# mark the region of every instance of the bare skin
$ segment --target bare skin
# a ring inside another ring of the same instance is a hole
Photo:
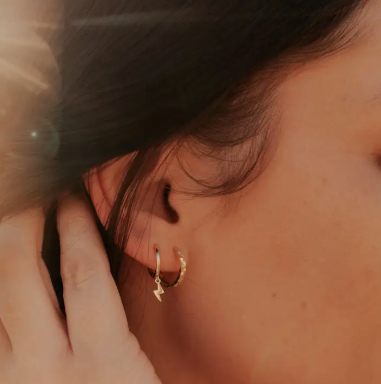
[[[0,382],[6,384],[59,384],[64,383],[83,384],[87,383],[98,384],[114,383],[127,384],[160,384],[147,358],[142,352],[135,338],[130,332],[118,291],[110,273],[105,252],[90,210],[82,201],[69,197],[61,206],[59,221],[60,238],[62,249],[62,273],[67,321],[62,317],[47,270],[40,257],[44,220],[42,212],[35,211],[4,221],[0,225]]]
[[[332,383],[336,384],[379,383],[381,379],[381,235],[381,172],[378,160],[381,146],[381,22],[381,0],[370,1],[359,23],[359,37],[356,43],[332,56],[308,64],[279,86],[276,101],[278,110],[282,111],[273,155],[262,175],[242,192],[228,197],[188,198],[180,190],[195,187],[174,161],[166,176],[179,192],[171,193],[170,202],[179,215],[178,223],[171,223],[156,212],[151,219],[147,233],[141,240],[142,230],[147,222],[148,212],[140,212],[127,251],[137,260],[122,290],[122,296],[131,327],[164,383],[202,383],[311,384]],[[166,290],[161,305],[152,293],[156,286],[146,273],[146,266],[155,266],[154,243],[162,248],[163,269],[175,272],[179,266],[172,247],[179,247],[188,261],[187,277],[180,288]],[[112,201],[115,169],[111,166],[99,179],[107,191],[105,196],[94,186],[93,197],[102,218],[109,208],[100,201]],[[213,172],[213,165],[192,157],[184,150],[182,156],[194,173]],[[125,276],[129,262],[127,258],[121,276]]]
[[[70,201],[61,212],[60,231],[63,248],[62,266],[68,317],[67,324],[60,316],[47,274],[39,259],[43,222],[41,213],[33,212],[0,225],[0,317],[2,326],[0,334],[0,382],[5,384],[34,383],[150,384],[159,382],[152,367],[164,384],[225,383],[254,384],[378,384],[381,380],[381,236],[381,172],[379,159],[381,155],[381,0],[371,0],[359,22],[356,43],[333,55],[307,64],[285,80],[279,87],[275,102],[280,118],[274,147],[268,165],[259,178],[244,190],[228,197],[190,198],[181,191],[196,188],[175,160],[162,178],[176,187],[168,200],[180,218],[175,224],[163,216],[163,202],[158,196],[152,218],[144,208],[137,217],[127,251],[134,259],[125,258],[121,271],[121,300],[109,273],[105,255],[88,211],[81,203]],[[179,247],[188,262],[187,278],[179,288],[166,290],[161,304],[151,292],[157,287],[145,269],[155,267],[154,243],[160,245],[163,271],[176,272],[180,264],[172,248]],[[118,169],[123,161],[103,170],[92,182],[92,197],[101,219],[105,221],[116,191]],[[192,156],[185,149],[179,154],[194,174],[215,174],[215,164]],[[79,232],[68,230],[68,222],[74,222]]]

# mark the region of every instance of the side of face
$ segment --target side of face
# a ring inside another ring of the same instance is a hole
[[[149,287],[155,288],[153,281],[139,278],[121,290],[132,329],[136,326],[138,337],[144,348],[152,353],[158,371],[169,379],[177,368],[191,369],[210,379],[243,383],[378,383],[381,379],[381,370],[378,360],[381,353],[381,235],[381,171],[378,158],[381,153],[381,30],[376,14],[381,14],[381,3],[375,0],[361,22],[361,28],[367,32],[362,41],[339,53],[309,64],[281,85],[277,94],[277,106],[282,112],[276,143],[271,159],[261,176],[242,191],[228,197],[190,198],[180,190],[192,188],[192,182],[185,176],[176,162],[171,164],[166,178],[177,187],[170,197],[170,203],[179,215],[178,223],[170,223],[155,214],[149,222],[150,234],[142,236],[143,251],[133,250],[139,265],[154,265],[153,244],[164,244],[164,270],[175,271],[178,266],[171,247],[178,246],[186,256],[189,267],[185,281],[179,289],[167,291],[162,299],[168,302],[160,308]],[[189,157],[187,163],[194,173],[209,172],[207,163]],[[176,364],[185,353],[187,362]],[[172,371],[168,373],[168,358],[172,361]],[[155,344],[158,340],[162,343],[160,349]]]

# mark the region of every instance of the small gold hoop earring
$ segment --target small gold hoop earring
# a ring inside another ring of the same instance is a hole
[[[157,289],[153,291],[157,299],[162,303],[161,295],[164,294],[163,286],[167,288],[177,287],[184,279],[186,272],[187,265],[184,257],[181,252],[177,249],[174,250],[179,257],[180,263],[180,268],[179,273],[177,277],[173,283],[167,282],[160,274],[160,255],[158,247],[154,245],[154,249],[156,256],[156,270],[154,271],[148,268],[148,271],[152,278],[154,278],[157,285]]]

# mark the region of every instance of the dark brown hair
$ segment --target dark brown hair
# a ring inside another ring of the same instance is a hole
[[[366,1],[356,0],[192,0],[138,0],[98,0],[64,1],[63,7],[48,6],[44,0],[38,21],[34,19],[36,12],[27,15],[36,36],[49,47],[49,58],[44,54],[30,53],[30,68],[43,77],[49,88],[37,91],[8,77],[1,77],[0,89],[10,112],[7,118],[6,152],[2,165],[2,197],[0,211],[2,215],[41,205],[53,207],[58,195],[63,191],[81,186],[84,175],[96,167],[128,154],[133,156],[108,221],[107,231],[100,225],[109,254],[112,271],[116,279],[121,255],[118,251],[128,239],[141,187],[167,145],[175,143],[173,155],[180,146],[187,146],[201,156],[206,156],[221,160],[221,174],[213,180],[199,180],[201,194],[226,194],[241,188],[252,179],[264,153],[276,115],[272,106],[275,87],[294,67],[339,50],[356,37],[354,17]],[[44,252],[52,258],[49,244],[55,246],[58,237],[54,233],[54,212],[49,216]],[[59,280],[58,263],[48,262],[52,275]],[[20,60],[20,51],[6,57],[10,62]],[[240,151],[241,146],[250,142],[250,151]]]

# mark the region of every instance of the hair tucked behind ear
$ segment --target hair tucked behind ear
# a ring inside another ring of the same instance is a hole
[[[342,49],[356,37],[355,16],[367,1],[355,0],[283,1],[275,0],[161,0],[142,0],[134,2],[123,0],[39,0],[35,5],[38,13],[25,7],[21,18],[20,2],[13,7],[13,19],[4,17],[11,7],[3,10],[0,27],[12,25],[4,39],[0,33],[0,117],[4,139],[0,167],[1,185],[0,216],[36,206],[52,206],[60,192],[79,186],[92,169],[127,154],[133,154],[132,162],[127,170],[104,234],[108,246],[112,270],[116,279],[120,257],[113,244],[123,245],[128,239],[142,184],[154,167],[163,149],[172,144],[187,146],[199,156],[208,156],[221,162],[221,174],[213,180],[199,180],[201,195],[230,193],[250,181],[260,163],[276,121],[273,97],[277,84],[296,66]],[[47,241],[54,245],[57,235],[47,234]],[[242,145],[250,142],[250,151],[241,151]],[[44,252],[49,254],[46,242]]]

